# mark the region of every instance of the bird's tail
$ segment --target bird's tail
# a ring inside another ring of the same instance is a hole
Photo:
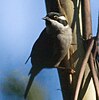
[[[33,81],[34,77],[32,74],[29,79],[29,81],[25,91],[24,98],[26,98],[30,89],[31,86]]]
[[[30,71],[31,71],[30,74],[31,74],[29,80],[25,91],[24,98],[26,98],[30,89],[30,88],[35,77],[42,69],[43,68],[33,67],[32,67]]]

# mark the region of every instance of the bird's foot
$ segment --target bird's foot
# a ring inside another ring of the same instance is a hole
[[[74,75],[76,71],[72,68],[68,68],[66,69],[68,73],[73,75],[73,73]]]

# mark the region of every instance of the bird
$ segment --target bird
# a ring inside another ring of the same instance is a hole
[[[31,58],[32,69],[31,67],[29,74],[30,76],[29,81],[26,88],[24,95],[24,98],[28,97],[27,96],[33,81],[35,77],[36,76],[38,75],[40,71],[44,68],[59,68],[59,66],[62,61],[67,54],[68,51],[72,42],[72,30],[65,17],[63,14],[56,12],[50,12],[42,19],[45,20],[46,27],[45,27],[36,41],[33,46],[32,49],[31,53],[27,60],[25,64],[27,63],[30,58]]]

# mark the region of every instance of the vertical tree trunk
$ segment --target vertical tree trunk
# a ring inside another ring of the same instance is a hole
[[[67,67],[68,66],[72,68],[76,71],[76,73],[71,75],[66,70],[58,69],[59,77],[62,90],[63,98],[63,100],[73,100],[73,97],[77,82],[80,69],[82,62],[84,58],[85,52],[84,48],[83,43],[82,35],[85,35],[83,34],[82,33],[82,4],[81,0],[45,0],[46,5],[47,13],[53,11],[55,11],[64,14],[68,21],[68,22],[72,29],[73,33],[73,41],[70,49],[67,56],[66,57],[62,63],[63,64]],[[86,66],[85,73],[83,79],[82,88],[80,90],[79,99],[77,100],[96,100],[96,95],[92,79],[90,80],[88,80],[90,76],[91,77],[90,71],[88,63]],[[87,23],[84,23],[83,28],[84,26]],[[72,76],[72,80],[71,78]],[[87,87],[88,85],[88,89]]]

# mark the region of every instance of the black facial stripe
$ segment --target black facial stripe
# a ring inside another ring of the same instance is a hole
[[[55,12],[50,12],[50,14],[49,12],[47,16],[50,18],[55,20],[54,16],[58,16],[56,17],[62,16],[62,14]]]
[[[58,16],[62,16],[62,14],[55,12],[50,12],[50,14],[49,12],[47,16],[56,16],[54,15]]]
[[[58,19],[57,21],[64,25],[65,26],[69,23],[65,20]]]

